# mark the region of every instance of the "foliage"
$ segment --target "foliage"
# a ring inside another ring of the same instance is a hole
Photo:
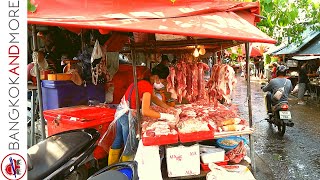
[[[264,57],[265,63],[266,64],[270,64],[271,62],[271,58],[269,54],[265,54],[265,59]]]
[[[32,0],[28,0],[28,12],[32,12],[32,13],[36,11],[36,5],[35,5],[30,1]]]
[[[236,61],[238,57],[238,54],[233,53],[230,55],[230,59],[233,61]]]
[[[281,43],[285,37],[289,37],[289,43],[296,42],[301,42],[302,40],[301,33],[309,26],[313,30],[320,30],[320,22],[319,24],[320,15],[319,8],[320,0],[260,0],[261,12],[260,14],[265,17],[257,25],[259,28],[270,36],[278,40],[279,43]]]

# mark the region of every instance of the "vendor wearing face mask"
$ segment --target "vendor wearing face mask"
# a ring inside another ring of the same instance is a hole
[[[156,96],[165,103],[167,102],[166,99],[166,94],[165,96],[166,91],[165,86],[166,88],[166,77],[161,77],[160,76],[159,81],[156,81],[153,86],[154,86],[154,91]],[[169,70],[168,65],[169,63],[169,59],[167,55],[162,55],[161,59],[162,58],[160,63],[154,68],[152,69],[164,69],[165,72],[169,74]]]
[[[166,98],[165,94],[166,90],[165,88],[166,82],[166,78],[168,75],[166,74],[169,74],[169,68],[166,66],[162,64],[160,64],[155,67],[154,67],[152,71],[154,72],[159,70],[160,69],[164,72],[161,74],[159,74],[159,78],[155,81],[153,85],[154,89],[154,92],[157,97],[165,103],[166,103]]]
[[[125,161],[132,160],[136,149],[136,145],[135,133],[133,136],[131,132],[135,132],[135,127],[130,126],[130,129],[128,124],[133,125],[137,123],[135,119],[136,103],[136,93],[133,82],[128,88],[120,103],[118,107],[115,116],[115,120],[111,123],[116,124],[116,136],[109,152],[108,163],[109,165],[115,163],[119,161]],[[137,82],[139,98],[140,98],[141,110],[142,115],[144,116],[166,120],[171,121],[175,119],[174,115],[170,114],[156,112],[150,108],[151,102],[159,106],[167,109],[172,108],[159,99],[155,94],[153,90],[154,84],[160,83],[160,87],[162,87],[161,83],[165,82],[169,72],[168,68],[164,66],[157,66],[151,70],[151,75],[146,75],[144,79]],[[123,153],[120,159],[121,150],[123,147]],[[129,130],[131,135],[129,137]]]

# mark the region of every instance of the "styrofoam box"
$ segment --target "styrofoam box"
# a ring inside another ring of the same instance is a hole
[[[200,153],[201,161],[206,164],[213,162],[220,162],[224,161],[225,155],[225,150],[220,148],[217,148],[213,146],[205,146],[201,145],[200,148]]]
[[[166,155],[167,165],[168,177],[177,177],[182,176],[199,175],[200,173],[200,151],[199,144],[193,144],[195,145],[187,146],[180,145],[178,146],[167,146],[166,149]]]

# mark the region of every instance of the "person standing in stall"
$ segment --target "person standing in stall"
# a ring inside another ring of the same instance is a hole
[[[115,114],[116,134],[115,138],[111,147],[109,151],[108,165],[113,164],[119,161],[128,161],[133,159],[135,151],[138,146],[138,142],[136,138],[136,124],[137,124],[135,116],[136,112],[136,93],[133,82],[128,88],[119,105]],[[171,121],[175,119],[175,116],[171,114],[161,113],[155,111],[150,108],[151,102],[159,106],[167,109],[172,108],[159,99],[155,94],[153,90],[153,85],[156,83],[164,83],[166,79],[169,74],[169,72],[165,66],[157,66],[153,68],[150,76],[150,72],[145,75],[146,78],[137,82],[139,98],[140,98],[141,110],[142,115],[144,116],[166,120]],[[121,153],[123,147],[123,153]]]
[[[165,90],[166,85],[166,81],[156,81],[153,85],[155,93],[156,96],[165,103],[166,103],[166,95],[165,97],[166,88]],[[169,67],[168,69],[169,60],[167,55],[162,55],[162,59],[160,63],[156,66],[155,65],[154,69],[161,69],[164,73],[165,71],[164,75],[169,74]],[[166,77],[163,77],[159,79],[166,79]]]
[[[307,61],[305,62],[301,65],[299,72],[298,81],[299,86],[298,91],[298,104],[301,105],[305,105],[304,96],[304,95],[306,91],[307,86],[309,82],[307,68],[308,63]]]

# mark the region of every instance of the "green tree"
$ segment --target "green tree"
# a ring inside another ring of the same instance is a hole
[[[320,30],[320,13],[319,8],[320,0],[260,0],[261,10],[261,15],[264,17],[257,25],[261,30],[270,36],[278,40],[279,43],[281,43],[284,37],[290,37],[290,42],[301,42],[302,38],[301,35],[304,30],[309,26],[313,30]]]

